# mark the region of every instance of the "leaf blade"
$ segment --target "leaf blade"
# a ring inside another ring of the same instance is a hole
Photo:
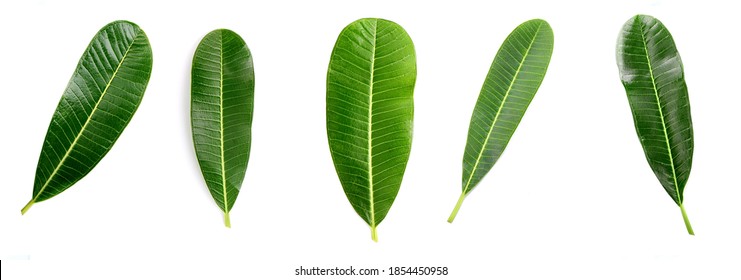
[[[386,216],[399,190],[411,148],[413,113],[413,90],[416,79],[416,58],[411,38],[400,25],[382,19],[361,19],[348,25],[339,35],[331,56],[327,77],[327,131],[331,155],[343,189],[354,210],[371,227],[372,239],[377,240],[376,227]]]
[[[254,73],[251,53],[243,39],[236,33],[227,29],[218,29],[206,34],[197,48],[193,58],[191,88],[191,123],[195,152],[206,184],[215,202],[224,214],[225,226],[231,227],[229,213],[235,202],[243,181],[248,164],[251,144],[251,129],[254,101]]]
[[[133,116],[140,103],[149,80],[152,63],[152,54],[146,34],[135,24],[125,21],[115,21],[102,28],[93,38],[83,54],[61,98],[47,131],[37,167],[32,198],[20,212],[25,213],[34,203],[46,200],[66,190],[89,173],[112,147]]]
[[[491,169],[502,154],[544,78],[549,63],[553,48],[553,34],[549,24],[545,20],[535,19],[522,23],[511,32],[502,44],[493,61],[472,114],[466,146],[463,159],[462,186],[462,193],[447,222],[453,222],[464,199],[480,182]]]
[[[690,174],[694,144],[688,92],[685,81],[682,61],[669,30],[658,19],[645,15],[636,15],[625,23],[619,36],[616,49],[617,64],[622,82],[627,94],[636,130],[647,160],[654,173],[666,192],[681,209],[688,232],[694,234],[683,206],[683,191]]]

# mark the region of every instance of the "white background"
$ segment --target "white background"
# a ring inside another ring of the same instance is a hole
[[[213,1],[161,3],[154,1],[3,1],[0,5],[0,131],[0,255],[3,279],[181,279],[332,279],[292,275],[298,266],[387,268],[391,266],[448,266],[448,277],[359,277],[372,279],[740,279],[741,229],[738,176],[739,96],[738,10],[720,1],[492,1],[293,1]],[[363,17],[380,17],[400,23],[414,39],[419,74],[415,91],[415,126],[413,147],[402,187],[386,220],[378,227],[379,243],[371,242],[369,227],[355,214],[343,193],[332,164],[325,131],[325,82],[329,55],[339,32],[350,22]],[[154,52],[153,72],[141,107],[113,149],[88,176],[60,195],[35,205],[24,217],[19,211],[31,197],[36,163],[51,115],[83,50],[99,28],[118,18],[133,21],[147,32]],[[694,167],[685,191],[685,204],[697,236],[687,235],[679,210],[655,178],[644,158],[615,62],[615,42],[621,26],[636,13],[653,14],[670,29],[683,58],[692,107],[695,137]],[[201,37],[215,28],[230,28],[243,36],[253,54],[256,78],[252,152],[242,191],[231,214],[233,229],[224,228],[220,211],[208,193],[195,160],[189,125],[189,77],[192,55]],[[502,158],[465,202],[454,224],[445,222],[460,193],[462,157],[470,115],[489,66],[504,37],[518,24],[532,18],[546,18],[555,32],[555,48],[547,76]]]

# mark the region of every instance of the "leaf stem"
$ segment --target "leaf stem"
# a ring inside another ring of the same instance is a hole
[[[447,221],[450,223],[452,223],[457,215],[458,212],[466,196],[465,192],[463,192],[460,196],[454,209]]]
[[[371,235],[372,239],[374,242],[378,242],[378,238],[375,224],[374,226],[371,226]]]
[[[35,200],[33,199],[30,201],[22,208],[21,213],[22,215],[26,213],[31,207],[33,204],[34,206]]]
[[[231,228],[231,226],[229,212],[223,212],[225,213],[224,215],[224,219],[225,225],[227,228]]]
[[[689,234],[694,236],[694,232],[691,225],[684,207],[683,208],[683,204],[680,204],[680,207],[685,225],[687,230]]]

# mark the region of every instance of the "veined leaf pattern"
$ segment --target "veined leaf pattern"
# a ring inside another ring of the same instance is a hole
[[[658,19],[645,15],[637,15],[624,24],[617,43],[617,62],[621,79],[626,91],[633,116],[636,131],[643,147],[646,158],[654,173],[668,194],[681,209],[687,230],[690,234],[694,234],[683,205],[683,192],[691,170],[693,150],[693,133],[688,92],[684,77],[683,65],[673,39],[667,28]]]
[[[505,40],[494,58],[474,109],[469,127],[469,132],[463,159],[462,192],[456,205],[448,220],[450,223],[454,220],[465,198],[479,183],[491,169],[502,154],[544,78],[549,64],[553,48],[553,33],[548,23],[543,20],[535,19],[523,23],[513,30]]]
[[[49,125],[37,166],[32,199],[22,210],[24,214],[34,203],[46,200],[66,190],[89,173],[112,147],[133,116],[141,101],[150,77],[152,66],[152,53],[147,36],[137,25],[126,21],[115,21],[102,28],[95,36],[83,54],[65,90]]]
[[[414,47],[410,37],[402,27],[390,21],[379,19],[368,18],[356,21],[348,25],[339,36],[332,53],[327,76],[327,133],[333,162],[345,193],[355,211],[371,227],[372,239],[377,242],[376,228],[386,216],[399,190],[411,148],[413,120],[413,90],[416,78],[416,63]]]
[[[191,94],[191,121],[194,146],[200,167],[208,188],[215,202],[224,213],[224,222],[227,227],[231,227],[229,212],[233,207],[245,176],[251,145],[251,128],[253,112],[254,88],[254,73],[251,53],[243,39],[231,30],[219,29],[211,32],[203,38],[194,55],[192,69]]]

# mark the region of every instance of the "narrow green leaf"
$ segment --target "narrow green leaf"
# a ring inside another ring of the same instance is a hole
[[[193,59],[191,89],[191,120],[193,139],[197,158],[207,186],[218,207],[224,212],[225,226],[230,227],[229,213],[235,202],[244,178],[250,153],[254,92],[254,76],[252,56],[245,42],[238,34],[226,29],[219,29],[211,32],[204,37],[197,48]]]
[[[141,101],[151,74],[152,64],[152,53],[147,36],[137,25],[126,21],[115,21],[105,26],[96,34],[83,54],[64,92],[50,123],[42,148],[37,167],[32,198],[21,212],[25,213],[34,203],[46,200],[66,190],[89,173],[111,148],[133,116]]]
[[[334,165],[346,195],[352,206],[361,218],[370,226],[373,240],[377,241],[376,228],[386,216],[399,190],[411,148],[413,120],[413,91],[416,78],[416,58],[413,43],[404,29],[396,23],[382,19],[366,18],[354,22],[345,27],[338,38],[332,53],[327,76],[326,116],[328,140]]]
[[[449,223],[454,220],[465,198],[477,185],[490,170],[502,154],[544,78],[552,54],[554,37],[552,30],[546,20],[534,19],[523,23],[513,30],[505,40],[496,55],[493,61],[481,91],[472,115],[463,161],[462,192],[456,205],[448,220]]]
[[[659,20],[647,15],[637,15],[626,22],[618,38],[616,55],[620,76],[628,97],[637,133],[649,164],[660,182],[669,195],[680,208],[689,234],[694,234],[683,206],[683,192],[691,170],[693,150],[693,133],[688,92],[685,82],[682,62],[671,35],[668,30]]]

